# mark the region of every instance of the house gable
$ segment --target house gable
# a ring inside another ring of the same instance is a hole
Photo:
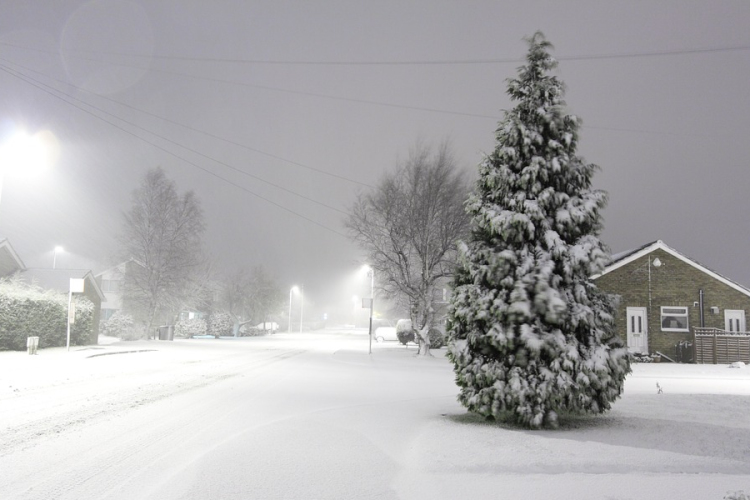
[[[632,251],[624,252],[621,254],[613,256],[613,262],[606,267],[602,273],[592,276],[592,279],[596,279],[642,258],[658,249],[667,253],[700,271],[750,297],[750,290],[732,281],[709,269],[680,253],[658,240]]]

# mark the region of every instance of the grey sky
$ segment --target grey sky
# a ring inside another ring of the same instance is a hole
[[[358,193],[406,156],[417,140],[451,140],[460,164],[472,170],[493,147],[495,125],[509,105],[504,80],[514,76],[527,47],[521,38],[541,29],[555,46],[570,111],[584,119],[579,153],[602,168],[594,183],[611,194],[602,239],[616,252],[659,239],[729,278],[750,286],[745,248],[750,233],[747,160],[750,107],[746,89],[750,74],[750,2],[622,2],[432,1],[354,2],[11,1],[0,1],[0,134],[15,126],[51,130],[60,141],[60,155],[51,173],[33,180],[6,174],[0,205],[0,233],[7,236],[29,266],[51,266],[54,245],[63,245],[69,253],[58,257],[59,265],[105,266],[115,252],[121,212],[129,207],[131,193],[148,168],[161,165],[182,190],[194,189],[205,207],[207,246],[223,269],[262,264],[274,273],[284,287],[300,282],[321,310],[352,293],[346,281],[363,259],[343,234],[343,213]]]

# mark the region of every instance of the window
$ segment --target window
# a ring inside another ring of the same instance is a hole
[[[102,308],[101,311],[100,315],[100,319],[101,321],[105,321],[112,317],[112,315],[118,310],[114,309],[110,309]]]
[[[120,288],[120,280],[111,280],[103,279],[101,287],[103,292],[118,292]]]
[[[685,332],[689,331],[688,322],[688,307],[661,307],[661,327],[662,331],[666,331]]]

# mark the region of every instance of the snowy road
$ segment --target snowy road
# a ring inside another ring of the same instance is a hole
[[[334,334],[282,334],[264,338],[123,343],[99,350],[64,352],[42,351],[36,358],[22,353],[0,353],[0,499],[205,499],[432,498],[721,499],[730,491],[743,490],[750,495],[750,368],[639,365],[626,386],[626,395],[607,416],[569,421],[562,430],[529,432],[489,425],[466,413],[456,402],[452,371],[442,349],[434,359],[415,359],[411,350],[392,344],[377,344],[368,356],[366,335],[341,332]],[[124,348],[151,351],[91,357]],[[655,380],[664,387],[664,394],[656,395]]]

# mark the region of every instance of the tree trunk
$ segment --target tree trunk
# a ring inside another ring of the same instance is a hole
[[[233,326],[232,331],[233,329],[233,335],[235,338],[238,337],[239,330],[240,326],[240,322],[238,317],[236,315],[232,314]]]
[[[430,341],[428,333],[430,329],[429,324],[424,326],[421,330],[415,330],[418,339],[418,343],[419,347],[418,349],[417,356],[428,356],[432,357],[430,350]]]

